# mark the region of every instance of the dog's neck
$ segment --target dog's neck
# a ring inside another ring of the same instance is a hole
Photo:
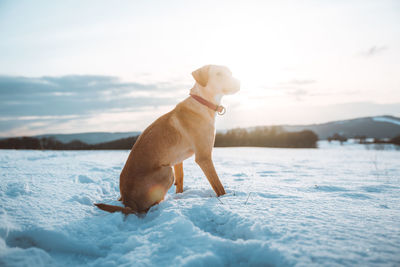
[[[215,94],[209,93],[213,91],[214,90],[209,90],[209,88],[205,87],[201,87],[197,82],[190,91],[191,94],[193,94],[197,95],[214,104],[219,105],[220,105],[223,95],[221,94]]]

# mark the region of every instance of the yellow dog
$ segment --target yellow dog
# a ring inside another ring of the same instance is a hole
[[[207,65],[191,73],[196,82],[190,92],[190,96],[176,105],[174,109],[159,118],[144,130],[134,145],[120,175],[120,187],[121,199],[125,207],[102,204],[94,204],[101,209],[110,212],[120,211],[126,214],[147,212],[150,207],[162,201],[168,190],[172,185],[175,177],[176,193],[183,193],[183,161],[194,154],[196,163],[200,166],[217,196],[225,195],[225,190],[218,177],[212,159],[212,153],[215,137],[215,116],[217,112],[222,113],[225,109],[219,104],[223,95],[237,93],[240,89],[240,82],[232,77],[232,73],[227,67],[215,65]]]

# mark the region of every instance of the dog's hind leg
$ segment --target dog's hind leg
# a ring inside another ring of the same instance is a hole
[[[183,175],[184,177],[183,168],[183,164],[182,162],[175,165],[174,166],[175,186],[176,184],[176,193],[182,193],[183,191]]]

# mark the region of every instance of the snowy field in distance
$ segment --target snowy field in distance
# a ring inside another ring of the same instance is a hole
[[[339,146],[322,142],[319,149],[229,148],[216,148],[213,154],[215,165],[228,194],[218,200],[200,169],[191,158],[184,163],[184,194],[175,194],[173,185],[163,203],[152,208],[146,216],[110,214],[93,207],[94,202],[117,204],[119,195],[118,178],[129,151],[30,151],[0,150],[0,266],[166,266],[330,266],[395,266],[400,264],[400,150],[366,150],[362,145]]]

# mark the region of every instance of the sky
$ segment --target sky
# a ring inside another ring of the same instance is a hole
[[[235,95],[224,97],[222,104],[227,107],[227,114],[217,117],[216,129],[283,124],[309,124],[367,116],[384,115],[400,116],[400,1],[378,0],[343,1],[308,0],[296,1],[119,1],[14,1],[0,0],[0,137],[51,133],[69,133],[103,131],[115,132],[141,131],[154,120],[185,99],[194,83],[190,72],[206,64],[227,65],[241,82],[241,91]]]

